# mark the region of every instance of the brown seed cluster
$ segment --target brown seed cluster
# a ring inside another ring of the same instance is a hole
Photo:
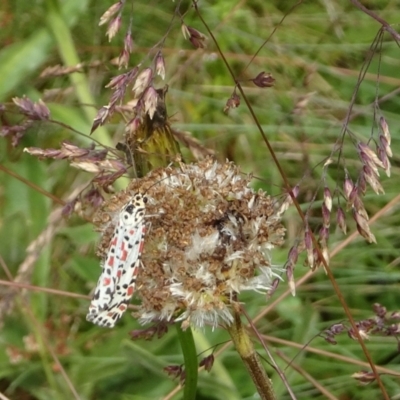
[[[228,324],[232,322],[231,308],[237,301],[237,294],[244,290],[266,291],[271,289],[273,280],[277,277],[270,263],[270,250],[283,242],[284,230],[280,223],[280,218],[271,199],[262,191],[256,192],[249,187],[250,177],[242,175],[233,163],[220,164],[210,158],[197,164],[183,165],[179,168],[168,168],[155,170],[142,179],[133,180],[126,191],[118,194],[105,204],[97,216],[96,222],[105,233],[99,248],[99,254],[103,257],[107,251],[115,220],[110,215],[121,208],[134,193],[139,192],[147,196],[146,211],[147,230],[142,258],[143,263],[137,282],[141,304],[138,316],[143,323],[157,320],[183,320],[186,327],[190,324],[199,327],[209,324],[215,327],[222,322]]]

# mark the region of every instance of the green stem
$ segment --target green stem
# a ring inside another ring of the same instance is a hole
[[[190,328],[187,328],[184,332],[179,324],[175,324],[180,342],[184,358],[185,370],[184,400],[192,400],[196,399],[197,384],[198,374],[198,368],[197,355],[193,336],[192,332]]]
[[[262,400],[276,400],[275,394],[270,380],[267,375],[258,355],[255,351],[251,340],[242,324],[239,313],[235,311],[235,319],[232,325],[226,328],[231,336],[236,348],[244,363],[253,381]]]

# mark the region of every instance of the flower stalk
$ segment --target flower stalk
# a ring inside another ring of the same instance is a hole
[[[255,350],[253,345],[247,332],[241,321],[240,314],[236,311],[234,311],[234,322],[226,328],[231,337],[236,349],[243,361],[251,377],[262,400],[275,400],[276,398],[271,381],[267,375],[259,357]]]

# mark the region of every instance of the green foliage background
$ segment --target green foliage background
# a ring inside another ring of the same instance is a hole
[[[233,70],[242,81],[255,112],[293,186],[303,178],[299,200],[306,210],[322,176],[319,163],[329,154],[340,133],[359,74],[380,25],[348,2],[327,0],[302,3],[278,26],[280,20],[296,1],[199,1],[200,10]],[[14,309],[4,319],[0,337],[0,391],[11,399],[70,399],[74,397],[50,350],[59,359],[80,399],[161,399],[179,385],[162,371],[164,366],[183,363],[174,329],[158,341],[131,341],[128,333],[140,325],[127,314],[114,330],[103,330],[84,321],[89,300],[42,292],[1,286],[1,305],[6,308],[9,294],[17,292]],[[135,1],[126,5],[121,32],[110,44],[105,36],[105,27],[97,27],[100,16],[113,2],[81,0],[3,1],[0,10],[0,102],[8,104],[13,96],[45,99],[54,119],[88,135],[97,108],[107,103],[111,92],[103,87],[119,72],[110,62],[122,49],[123,35],[131,14],[135,49],[130,65],[150,63],[149,50],[166,34],[177,1]],[[169,90],[167,101],[173,127],[191,132],[203,145],[214,150],[221,160],[228,158],[261,179],[255,183],[275,196],[282,192],[282,180],[245,105],[225,115],[222,110],[233,89],[233,82],[210,39],[206,51],[195,50],[182,36],[177,18],[164,43]],[[356,364],[366,360],[358,344],[343,334],[335,347],[316,335],[331,325],[346,318],[326,275],[321,269],[297,289],[296,297],[286,296],[257,322],[258,330],[267,336],[267,346],[283,370],[295,355],[294,367],[285,370],[287,380],[298,399],[348,398],[355,399],[382,398],[377,385],[359,386],[350,375],[368,366]],[[58,148],[61,140],[88,145],[92,139],[51,123],[37,123],[14,149],[6,138],[0,141],[0,163],[32,183],[28,185],[1,171],[0,176],[0,250],[3,281],[17,276],[30,254],[28,247],[49,225],[49,214],[60,206],[33,188],[34,184],[63,199],[90,180],[91,175],[72,169],[66,161],[41,161],[21,151],[25,147]],[[372,317],[372,304],[379,302],[393,312],[399,308],[399,208],[395,202],[371,225],[378,243],[370,246],[357,236],[335,254],[330,265],[355,320]],[[399,121],[400,50],[387,33],[380,53],[375,54],[357,96],[350,128],[361,141],[368,142],[374,125],[373,102],[381,98],[379,106],[389,124],[393,140],[392,178],[381,178],[386,194],[379,196],[369,191],[364,201],[371,217],[399,195]],[[99,262],[94,253],[98,237],[91,224],[74,215],[67,221],[60,219],[51,224],[53,230],[26,273],[33,285],[86,295],[94,286],[100,273]],[[254,387],[232,346],[217,356],[213,371],[200,373],[198,399],[253,399]],[[373,337],[366,343],[376,364],[398,374],[399,357],[395,338]],[[274,251],[274,264],[284,264],[288,250],[301,232],[301,222],[293,208],[286,212],[287,248]],[[45,66],[100,62],[98,66],[67,76],[43,79],[39,76]],[[288,289],[284,282],[270,301],[264,295],[244,294],[240,297],[253,318]],[[396,1],[363,2],[391,24],[399,23],[400,11]],[[115,118],[92,136],[105,144],[116,144],[123,133],[123,122]],[[195,333],[198,353],[230,338],[223,330],[209,331]],[[272,89],[261,90],[247,81],[262,71],[271,72],[277,82]],[[360,167],[352,141],[347,140],[343,150],[354,180]],[[387,374],[381,377],[390,396],[400,394],[399,377]],[[180,7],[188,10],[184,23],[206,32],[187,0]],[[290,398],[282,382],[266,361],[279,400]],[[330,248],[335,250],[346,238],[332,228]],[[311,221],[318,227],[320,202],[315,203]],[[333,167],[330,183],[340,182],[344,175]],[[300,261],[295,271],[297,280],[307,273]],[[16,123],[22,118],[17,114],[7,114],[7,124]],[[278,25],[277,29],[249,66],[252,57]],[[309,101],[297,111],[303,97]],[[259,344],[261,356],[268,358]],[[26,340],[36,343],[33,349]],[[5,265],[12,275],[7,277]]]

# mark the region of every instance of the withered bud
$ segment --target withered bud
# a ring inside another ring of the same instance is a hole
[[[120,11],[123,5],[124,1],[118,1],[118,2],[109,7],[105,12],[100,18],[99,25],[100,26],[108,22],[116,13]]]
[[[325,340],[329,343],[333,345],[336,345],[337,343],[337,342],[332,336],[328,335],[326,337],[325,335]]]
[[[99,190],[96,188],[93,189],[89,190],[89,192],[84,196],[84,200],[91,204],[95,209],[101,206],[102,203],[103,205],[104,199]]]
[[[376,378],[373,372],[364,371],[360,371],[351,375],[353,378],[357,380],[361,383],[365,385],[369,384],[375,381],[376,379]]]
[[[168,331],[168,327],[165,323],[161,322],[146,329],[136,330],[130,332],[131,339],[134,340],[141,339],[150,340],[154,338],[157,334],[158,339],[165,335]]]
[[[327,246],[324,245],[321,249],[321,252],[325,261],[326,265],[330,266],[329,265],[330,261],[329,251],[327,247]],[[322,259],[321,262],[322,264]],[[324,267],[325,269],[325,264]]]
[[[357,149],[364,164],[368,165],[369,166],[375,171],[377,175],[379,175],[377,167],[379,167],[384,168],[384,167],[381,161],[378,157],[376,153],[367,145],[363,143],[359,142],[357,146]]]
[[[271,288],[268,292],[268,298],[272,297],[274,293],[279,285],[280,281],[280,279],[276,278],[272,281]],[[292,277],[293,279],[293,275],[292,273]],[[289,284],[290,286],[290,283]]]
[[[134,93],[134,97],[139,97],[149,85],[151,82],[153,76],[153,72],[151,68],[145,68],[138,76],[136,79],[135,83],[132,90]]]
[[[214,363],[214,355],[212,354],[202,359],[199,364],[200,368],[202,366],[204,366],[204,369],[208,372],[210,372]]]
[[[102,126],[110,115],[111,115],[110,111],[110,107],[107,105],[108,106],[103,106],[98,112],[95,118],[94,119],[90,133],[91,134],[100,126]]]
[[[391,165],[387,153],[382,147],[378,146],[378,156],[381,161],[382,161],[383,167],[387,176],[390,177],[391,173]]]
[[[352,190],[349,196],[348,202],[350,206],[351,205],[355,203],[359,197],[359,189],[358,185],[355,185]]]
[[[234,92],[230,98],[227,101],[223,111],[226,113],[232,108],[237,108],[240,104],[240,96],[234,90]]]
[[[206,36],[199,31],[191,27],[184,24],[182,24],[182,32],[185,39],[189,39],[189,40],[195,48],[204,48],[205,46],[205,42]]]
[[[327,187],[325,187],[324,190],[324,203],[329,212],[332,210],[332,197],[330,189]]]
[[[380,143],[382,147],[385,151],[387,153],[388,157],[392,157],[393,155],[390,145],[387,140],[383,135],[380,135],[379,137]]]
[[[63,208],[61,213],[62,217],[64,217],[66,218],[71,216],[74,211],[76,203],[77,203],[78,199],[76,198],[71,201],[66,203]]]
[[[309,267],[312,268],[313,268],[315,259],[314,260],[313,244],[312,239],[312,235],[308,227],[307,227],[305,231],[305,237],[304,235],[305,240],[305,244],[307,253],[307,262]]]
[[[342,232],[346,235],[347,231],[347,227],[345,219],[345,215],[343,209],[340,207],[338,207],[336,216],[336,220],[338,225]]]
[[[338,323],[340,324],[335,324],[330,327],[329,330],[333,335],[337,335],[343,332],[345,328],[343,324],[344,323]]]
[[[324,202],[322,205],[322,209],[323,225],[324,227],[329,228],[330,224],[330,215],[331,213],[327,206],[326,206]]]
[[[141,118],[137,116],[136,116],[128,122],[127,126],[126,124],[125,132],[128,133],[132,134],[137,131],[142,122]]]
[[[128,74],[126,73],[115,76],[115,77],[112,78],[110,82],[104,87],[109,88],[115,89],[113,88],[118,88],[126,84]]]
[[[309,250],[313,248],[313,245],[312,236],[308,226],[307,227],[305,231],[305,233],[304,240],[306,249]]]
[[[296,292],[296,287],[293,273],[294,267],[294,266],[290,264],[286,266],[286,275],[288,283],[289,288],[292,295],[293,296],[295,296]]]
[[[387,122],[384,117],[380,117],[380,122],[379,120],[380,127],[384,136],[386,139],[389,146],[390,146],[391,142],[391,137]]]
[[[288,263],[292,265],[296,265],[296,264],[298,260],[298,254],[299,256],[298,247],[296,244],[294,247],[293,245],[289,251],[288,258]]]
[[[119,55],[117,65],[118,63],[118,68],[121,69],[122,67],[127,68],[129,63],[129,52],[125,49],[123,49]]]
[[[355,200],[353,207],[355,211],[365,219],[368,221],[369,219],[368,213],[367,212],[362,201],[361,197],[357,197]]]
[[[149,115],[150,119],[152,120],[157,107],[158,99],[158,94],[154,87],[150,86],[146,90],[143,96],[143,100],[145,112]]]
[[[345,177],[343,189],[344,189],[344,195],[346,199],[346,200],[350,200],[350,196],[353,190],[354,186],[353,181],[350,179],[346,173],[346,177]]]
[[[357,191],[358,195],[365,195],[367,188],[367,183],[363,171],[361,171],[357,183]]]
[[[165,77],[165,61],[161,51],[159,51],[156,56],[155,61],[155,67],[157,75],[159,75],[164,81]]]
[[[25,96],[22,98],[14,97],[12,100],[16,106],[20,109],[22,113],[26,115],[30,118],[36,120],[47,120],[50,116],[50,112],[45,103],[40,99],[36,102],[34,102]]]
[[[322,242],[326,243],[328,241],[329,237],[329,229],[326,227],[321,227],[320,231],[319,232],[319,240]]]
[[[357,229],[361,236],[362,236],[370,243],[376,243],[376,239],[375,237],[370,230],[367,219],[362,215],[360,214],[355,210],[353,210],[353,216],[355,220],[357,225]]]
[[[132,53],[133,49],[133,42],[131,30],[131,27],[129,27],[129,29],[125,36],[124,41],[124,49],[130,54]]]
[[[45,149],[34,147],[27,147],[29,148],[24,148],[23,151],[39,158],[39,159],[48,158],[61,159],[63,158],[61,150],[57,149]]]
[[[106,32],[106,36],[108,36],[109,41],[109,43],[119,30],[121,26],[121,22],[122,20],[120,15],[115,18],[109,23],[108,28]]]
[[[256,77],[256,78],[250,80],[255,84],[255,85],[261,88],[268,87],[272,87],[274,84],[275,80],[270,73],[260,72]]]
[[[175,365],[172,365],[168,366],[163,368],[163,370],[170,376],[174,376],[172,377],[177,378],[181,376],[183,372],[183,370],[182,366]]]
[[[379,317],[382,318],[384,318],[387,312],[387,308],[378,303],[374,303],[372,308],[373,308],[374,313]]]
[[[297,198],[298,195],[300,190],[299,188],[299,184],[298,184],[294,186],[292,190],[292,193],[295,198]]]
[[[378,176],[375,172],[370,166],[364,164],[363,168],[364,176],[366,180],[374,191],[375,193],[379,195],[380,193],[384,194],[385,193],[383,188],[379,181]]]

